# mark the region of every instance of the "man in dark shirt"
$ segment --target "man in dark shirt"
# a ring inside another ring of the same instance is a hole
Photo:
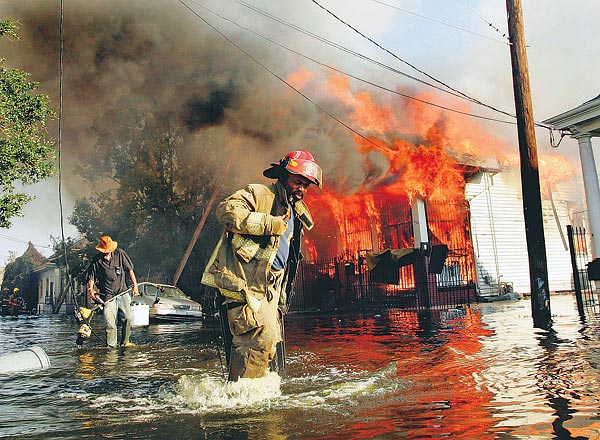
[[[116,248],[118,243],[109,236],[101,236],[96,248],[99,252],[92,260],[87,270],[87,287],[92,301],[105,303],[103,310],[107,337],[107,345],[114,348],[117,344],[117,317],[121,311],[123,324],[120,342],[121,346],[135,345],[130,342],[131,326],[131,299],[130,294],[118,295],[127,290],[126,275],[128,275],[133,286],[132,291],[134,296],[139,295],[137,280],[133,268],[133,263],[125,251]],[[93,289],[96,284],[97,290]]]

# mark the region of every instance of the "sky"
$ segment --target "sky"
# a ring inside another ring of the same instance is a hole
[[[0,267],[6,264],[11,254],[21,256],[30,241],[47,257],[51,252],[51,237],[77,236],[77,231],[67,221],[76,199],[89,195],[88,187],[76,178],[74,170],[84,151],[96,142],[92,128],[101,113],[128,98],[147,108],[158,107],[182,111],[195,95],[204,96],[234,83],[236,93],[229,98],[234,102],[225,112],[226,124],[206,123],[192,128],[198,136],[223,139],[232,134],[243,134],[246,147],[258,153],[246,158],[257,169],[308,138],[320,142],[318,149],[326,176],[336,188],[356,188],[364,183],[365,158],[358,148],[342,150],[340,145],[348,145],[352,134],[327,114],[333,115],[359,131],[379,132],[365,120],[345,119],[351,107],[356,114],[357,100],[330,90],[335,81],[350,73],[349,86],[354,96],[364,91],[376,97],[379,107],[397,115],[394,131],[402,134],[402,121],[410,119],[407,108],[415,103],[383,89],[387,89],[481,117],[450,115],[471,133],[480,129],[486,134],[474,139],[481,151],[488,149],[482,144],[501,145],[514,155],[518,150],[516,124],[488,120],[515,121],[489,107],[514,115],[514,105],[505,2],[498,0],[287,0],[273,1],[173,0],[134,0],[113,2],[64,0],[63,131],[62,213],[59,206],[58,177],[27,187],[25,192],[37,198],[25,206],[22,217],[14,219],[11,229],[0,229]],[[595,0],[575,0],[567,6],[563,0],[523,0],[523,11],[534,119],[539,122],[575,107],[599,95],[600,89],[594,79],[600,67],[600,43],[595,26],[600,22],[600,8]],[[0,54],[9,66],[26,70],[57,107],[59,100],[59,0],[6,0],[0,3],[0,17],[18,19],[22,42],[0,42]],[[536,129],[538,153],[563,155],[580,175],[577,141],[566,136],[557,149],[551,146],[548,129]],[[467,102],[424,83],[452,89],[486,104],[488,108]],[[264,138],[282,139],[286,142],[268,148]],[[337,144],[323,138],[326,131],[336,131]],[[382,159],[371,153],[368,166]],[[57,139],[56,125],[51,125],[49,135]],[[103,115],[102,123],[118,123]],[[345,74],[335,74],[327,65]]]

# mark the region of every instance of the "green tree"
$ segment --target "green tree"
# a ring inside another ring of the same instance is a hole
[[[97,252],[95,249],[95,243],[92,243],[85,239],[75,239],[71,237],[67,237],[64,242],[58,237],[50,236],[53,246],[53,255],[47,259],[54,262],[62,269],[68,266],[70,282],[83,284],[86,282],[85,277],[85,272],[92,258]],[[65,255],[67,260],[67,264],[65,264]]]
[[[41,266],[45,260],[43,256],[30,242],[28,248],[22,256],[16,258],[6,265],[1,288],[5,288],[12,292],[14,288],[18,288],[25,301],[29,310],[35,309],[37,305],[37,284],[38,278],[34,271],[35,268]]]
[[[5,58],[0,58],[0,227],[7,228],[11,225],[10,219],[16,216],[22,216],[22,208],[32,197],[17,191],[15,185],[16,181],[28,186],[52,175],[55,169],[55,151],[53,147],[54,142],[46,138],[46,121],[54,116],[54,112],[49,105],[49,96],[33,93],[39,88],[39,83],[27,81],[28,74],[18,69],[4,67]],[[5,37],[18,39],[17,31],[18,25],[10,20],[0,21],[0,38]]]
[[[192,236],[213,188],[215,176],[223,165],[216,161],[215,146],[210,143],[210,136],[205,136],[192,142],[186,137],[191,135],[175,115],[140,110],[144,106],[138,103],[123,104],[109,111],[111,116],[118,115],[119,124],[96,123],[94,127],[98,141],[82,159],[77,173],[92,184],[95,190],[92,195],[77,201],[70,222],[92,242],[96,242],[99,235],[110,234],[133,259],[138,277],[161,276],[169,280],[174,274]],[[193,261],[205,260],[212,249],[199,248]],[[206,231],[212,231],[213,225],[207,224]]]

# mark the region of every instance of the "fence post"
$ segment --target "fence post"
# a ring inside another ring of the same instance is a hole
[[[430,253],[429,243],[424,242],[420,244],[420,248],[414,264],[414,268],[415,288],[417,293],[418,307],[420,309],[427,309],[431,308],[431,302],[432,286],[429,280],[430,276],[428,272],[429,258],[429,251]]]
[[[572,225],[567,225],[567,231],[571,260],[575,293],[578,310],[580,317],[585,318],[585,314],[582,297],[582,293],[580,280],[579,275],[579,270],[577,266],[576,256],[576,252],[574,244],[574,231]]]

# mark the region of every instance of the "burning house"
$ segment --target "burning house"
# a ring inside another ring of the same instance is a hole
[[[140,253],[139,264],[148,273],[166,273],[179,262],[196,224],[191,220],[202,217],[215,184],[222,176],[224,194],[256,179],[265,163],[295,149],[309,149],[324,170],[324,190],[312,190],[307,200],[317,225],[304,236],[302,265],[292,306],[299,310],[376,304],[416,307],[463,304],[497,294],[509,281],[517,292],[528,292],[528,269],[523,210],[518,179],[509,177],[519,164],[516,145],[501,138],[496,126],[471,118],[469,102],[396,79],[383,93],[350,78],[303,62],[245,34],[234,35],[243,47],[277,72],[277,79],[210,29],[199,26],[196,18],[183,9],[165,8],[163,1],[112,2],[109,9],[97,2],[80,2],[70,6],[65,22],[63,148],[66,168],[82,171],[65,174],[65,186],[82,209],[76,211],[114,220],[115,224],[101,224],[106,230],[119,225],[123,244]],[[23,24],[23,40],[11,56],[12,61],[42,80],[42,88],[58,101],[59,20],[57,6],[23,1],[4,5],[5,14],[17,16]],[[540,154],[540,169],[543,186],[551,290],[570,288],[569,264],[562,233],[574,211],[552,187],[572,177],[565,158]],[[207,230],[200,238],[190,275],[195,285],[214,242],[214,234]],[[230,160],[232,138],[243,148],[243,164],[228,176],[223,165]],[[158,233],[163,238],[160,254],[155,247]],[[96,225],[83,215],[78,225]]]
[[[298,305],[303,308],[340,307],[353,305],[360,307],[372,304],[383,304],[413,307],[428,307],[432,305],[465,304],[476,300],[475,269],[468,205],[465,199],[431,200],[394,192],[394,184],[372,192],[339,199],[330,194],[321,194],[313,204],[319,207],[319,224],[305,242],[306,249],[301,284],[304,304]],[[470,167],[456,167],[454,172],[468,177],[475,170]]]
[[[465,180],[463,197],[456,200],[429,200],[390,194],[386,187],[377,193],[370,193],[344,200],[325,193],[313,203],[318,209],[320,223],[305,241],[304,259],[295,307],[303,309],[393,306],[415,308],[465,305],[479,301],[488,301],[512,292],[529,293],[529,269],[520,188],[513,183],[514,171],[455,165]],[[569,193],[555,189],[559,196],[557,202],[552,198],[543,201],[543,212],[551,287],[555,291],[572,291],[572,275],[565,235],[566,225],[560,221],[578,222],[574,215],[579,206],[567,200]]]
[[[327,80],[327,89],[332,98],[344,103],[348,118],[363,133],[370,133],[369,137],[355,136],[354,143],[360,158],[357,163],[349,164],[342,160],[325,172],[325,190],[309,197],[308,203],[316,213],[316,226],[306,237],[303,270],[299,281],[295,307],[304,309],[378,305],[421,307],[462,305],[514,291],[529,294],[529,270],[522,202],[517,151],[487,128],[466,118],[416,102],[379,102],[377,97],[367,92],[354,92],[347,81],[334,75]],[[583,220],[572,218],[578,206],[564,200],[578,200],[576,195],[561,193],[558,189],[574,175],[573,168],[564,156],[546,153],[540,156],[540,173],[548,251],[551,290],[570,290],[573,286],[565,238],[566,224]],[[328,183],[328,176],[332,173],[347,180]],[[426,101],[430,95],[421,92],[418,97]]]

